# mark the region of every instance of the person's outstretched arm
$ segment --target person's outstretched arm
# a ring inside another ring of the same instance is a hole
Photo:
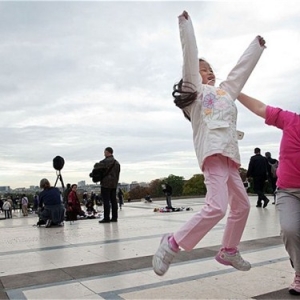
[[[190,92],[191,84],[194,86],[194,90],[201,94],[202,90],[202,80],[199,71],[199,66],[198,51],[193,25],[190,17],[186,11],[182,11],[184,12],[178,17],[179,21],[179,27],[181,43],[183,56],[183,61],[182,76],[183,82],[188,82],[187,89]],[[186,89],[185,84],[183,84],[183,89]]]
[[[252,72],[265,48],[265,40],[261,36],[257,36],[251,43],[239,60],[234,68],[230,72],[226,80],[221,83],[220,87],[229,93],[233,100],[235,100],[242,90],[244,86]]]
[[[256,99],[246,95],[242,93],[239,93],[241,94],[237,97],[238,101],[255,114],[265,119],[266,117],[266,108],[267,106],[262,102]]]

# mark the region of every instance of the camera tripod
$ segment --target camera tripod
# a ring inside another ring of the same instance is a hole
[[[65,188],[63,180],[60,169],[59,171],[57,170],[56,172],[57,176],[56,181],[54,185],[55,188],[58,181],[59,179],[62,185],[63,193],[65,189]]]

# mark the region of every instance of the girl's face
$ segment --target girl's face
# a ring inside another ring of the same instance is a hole
[[[209,64],[205,61],[200,61],[199,64],[199,71],[202,78],[202,82],[203,84],[207,84],[213,86],[215,85],[215,76],[212,69]]]

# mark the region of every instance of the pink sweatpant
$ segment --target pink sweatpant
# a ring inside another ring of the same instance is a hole
[[[185,250],[189,251],[193,249],[200,240],[225,216],[229,203],[230,211],[227,220],[222,243],[223,247],[230,248],[237,247],[241,239],[250,210],[250,205],[249,200],[238,170],[237,164],[227,157],[217,154],[206,158],[203,170],[207,191],[204,208],[197,213],[178,230],[174,234],[174,238],[178,245]]]

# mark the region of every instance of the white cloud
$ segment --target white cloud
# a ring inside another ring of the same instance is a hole
[[[37,184],[42,177],[47,177],[54,182],[55,172],[52,166],[52,159],[57,155],[63,156],[66,162],[63,172],[65,182],[90,181],[88,175],[95,161],[103,159],[103,149],[107,146],[112,146],[122,166],[121,181],[148,181],[174,174],[188,178],[200,172],[193,148],[191,126],[184,118],[180,110],[174,106],[171,94],[173,84],[180,79],[182,58],[177,21],[177,17],[184,9],[189,11],[194,23],[199,51],[213,66],[218,77],[223,80],[253,38],[259,33],[267,40],[267,48],[245,87],[246,92],[266,102],[292,110],[300,111],[296,96],[299,73],[299,24],[300,6],[297,1],[275,1],[271,2],[255,1],[170,1],[134,2],[112,1],[86,2],[82,1],[46,2],[17,1],[13,2],[0,2],[0,70],[0,91],[1,107],[0,130],[1,135],[0,184],[15,187]],[[281,132],[264,124],[261,120],[239,105],[238,127],[246,133],[240,144],[242,164],[245,168],[256,146],[277,156]]]

